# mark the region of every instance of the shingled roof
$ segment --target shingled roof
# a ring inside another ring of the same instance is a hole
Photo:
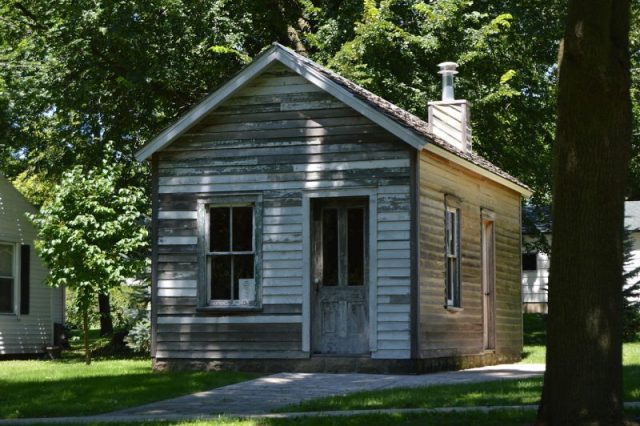
[[[341,86],[347,91],[391,118],[403,126],[427,139],[431,142],[452,153],[476,165],[527,189],[531,189],[517,179],[501,169],[483,157],[473,152],[466,152],[458,149],[442,139],[435,136],[429,129],[429,124],[413,114],[403,109],[349,80],[284,46],[274,42],[274,45],[282,49],[295,56],[297,60],[304,63],[309,67],[314,69]]]
[[[198,122],[203,116],[225,100],[276,59],[288,66],[295,65],[295,71],[300,72],[309,70],[336,85],[348,96],[341,100],[363,113],[362,106],[380,114],[388,119],[383,123],[366,113],[364,115],[383,127],[390,122],[396,124],[395,128],[386,128],[392,133],[409,143],[416,149],[421,149],[431,143],[462,159],[518,186],[526,193],[530,194],[530,188],[483,157],[473,152],[462,151],[434,135],[430,130],[427,122],[347,79],[278,43],[274,43],[271,47],[257,57],[226,84],[209,96],[179,120],[139,150],[136,156],[141,161],[150,157],[153,152],[161,149]],[[414,134],[410,141],[403,137],[407,134]],[[350,102],[349,96],[360,102]],[[398,132],[398,126],[405,130]],[[331,94],[330,88],[323,87]]]

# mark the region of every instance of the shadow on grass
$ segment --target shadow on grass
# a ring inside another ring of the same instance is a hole
[[[9,383],[0,383],[0,418],[72,416],[103,413],[236,383],[256,377],[254,375],[232,372],[180,372],[152,373],[149,367],[121,366],[124,371],[117,370],[119,362],[113,361],[107,368],[104,374],[90,370],[95,366],[76,365],[77,374],[70,373],[65,378],[22,381],[18,379]],[[57,363],[51,363],[51,368],[55,369]]]
[[[479,426],[489,426],[500,425],[505,426],[530,424],[535,419],[535,411],[528,411],[512,410],[488,413],[477,412],[463,413],[434,413],[412,414],[383,414],[340,417],[316,417],[289,419],[269,419],[253,420],[221,419],[214,422],[210,421],[183,422],[177,423],[150,422],[140,423],[118,423],[117,426],[166,426],[170,425],[189,426],[208,426],[212,425],[227,426],[329,426],[337,425],[360,426],[386,426],[390,425],[417,426],[429,425],[448,426],[470,425]],[[88,426],[98,426],[98,424],[91,424]]]
[[[546,324],[547,314],[523,314],[523,341],[524,345],[546,345]]]
[[[640,365],[636,364],[628,365],[623,367],[623,382],[625,398],[625,401],[640,401]]]

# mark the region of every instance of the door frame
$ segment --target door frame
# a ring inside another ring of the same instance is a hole
[[[368,285],[369,335],[369,351],[374,353],[377,349],[377,221],[377,188],[372,187],[368,188],[323,190],[315,190],[303,191],[302,198],[302,263],[303,267],[302,290],[302,351],[307,352],[311,357],[312,307],[312,295],[311,234],[311,221],[312,217],[311,206],[311,200],[317,198],[368,197],[368,213],[369,217],[368,230],[368,274],[369,278]]]
[[[495,214],[493,211],[483,208],[481,211],[481,245],[482,279],[482,295],[483,317],[483,351],[495,351],[496,347],[496,240],[496,225]],[[487,224],[491,222],[491,230],[490,235],[487,235]],[[492,314],[487,311],[490,309],[494,310]],[[490,256],[492,262],[488,264]],[[491,237],[491,242],[486,240]],[[491,293],[487,297],[487,292]]]

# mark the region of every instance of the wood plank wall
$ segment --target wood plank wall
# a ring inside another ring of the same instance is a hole
[[[522,329],[520,271],[520,195],[480,176],[469,172],[425,150],[420,157],[420,269],[419,332],[419,355],[424,358],[478,354],[483,352],[483,306],[481,244],[481,208],[486,208],[495,212],[496,267],[496,352],[519,356],[522,346]],[[445,194],[452,194],[461,199],[461,267],[462,311],[453,313],[444,308],[445,290],[444,235],[444,222]]]
[[[218,108],[181,138],[159,153],[157,325],[156,358],[292,358],[309,356],[302,349],[302,333],[303,275],[302,265],[303,191],[348,188],[376,188],[378,211],[371,215],[378,220],[378,278],[377,351],[374,356],[380,358],[406,358],[410,357],[409,316],[410,270],[410,147],[345,105],[283,66],[275,64]],[[261,193],[263,202],[262,312],[220,316],[197,313],[197,199],[235,192]]]

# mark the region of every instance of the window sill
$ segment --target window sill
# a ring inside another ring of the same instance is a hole
[[[453,314],[461,312],[465,309],[463,308],[450,305],[444,305],[444,309]]]
[[[262,311],[262,306],[234,306],[230,305],[228,306],[211,306],[197,307],[195,311],[199,313],[210,314],[221,314],[251,312],[255,312]]]

